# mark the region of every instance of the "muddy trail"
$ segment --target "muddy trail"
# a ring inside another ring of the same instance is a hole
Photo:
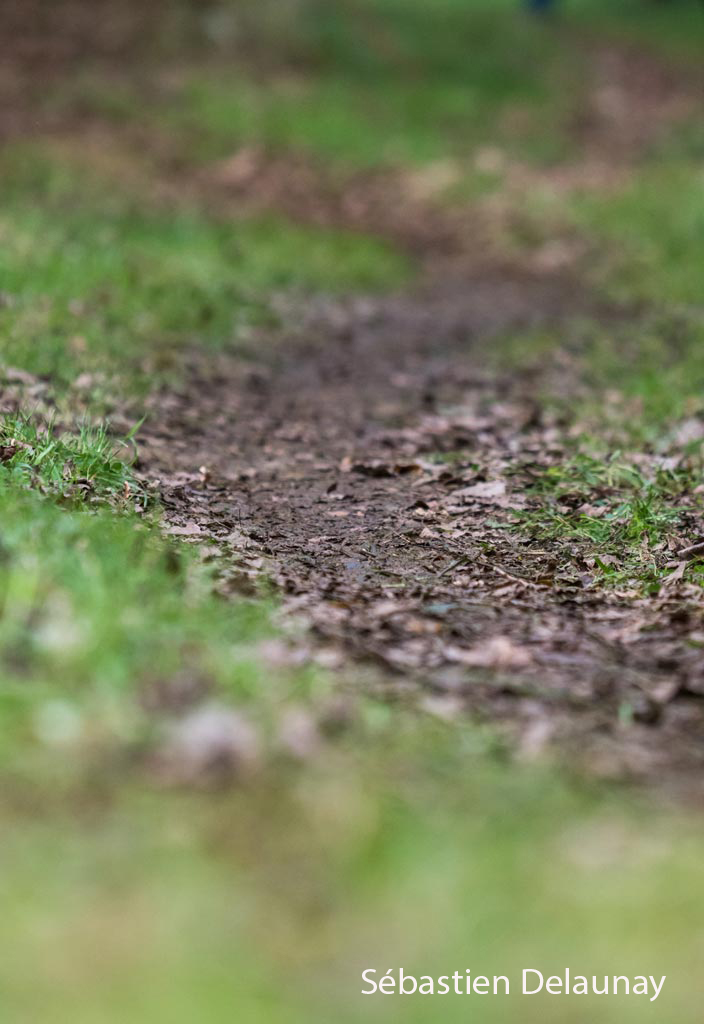
[[[157,396],[141,444],[142,470],[160,485],[168,533],[196,542],[207,541],[226,555],[221,589],[238,593],[260,580],[273,581],[289,617],[307,624],[309,655],[334,668],[362,663],[375,666],[373,689],[391,701],[415,701],[443,716],[469,715],[503,732],[511,748],[529,757],[549,750],[568,751],[571,762],[606,777],[683,777],[704,759],[704,665],[688,638],[702,626],[702,606],[695,594],[668,587],[651,599],[595,585],[593,570],[569,542],[547,543],[515,529],[516,517],[531,506],[531,468],[564,457],[562,426],[535,401],[532,376],[502,370],[491,357],[497,339],[506,333],[560,324],[580,310],[580,291],[567,281],[502,271],[421,287],[411,295],[289,305],[282,313],[287,327],[252,359],[194,357],[183,390]]]

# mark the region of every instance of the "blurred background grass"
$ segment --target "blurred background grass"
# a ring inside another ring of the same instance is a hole
[[[519,969],[669,976],[660,1000],[552,998],[405,1000],[403,1018],[553,1021],[698,1021],[701,996],[703,826],[696,810],[687,812],[567,777],[563,769],[515,763],[492,733],[362,698],[347,733],[305,764],[274,751],[257,777],[236,791],[187,793],[159,787],[145,768],[166,727],[147,696],[184,677],[247,714],[269,745],[287,708],[318,706],[334,689],[323,672],[272,666],[262,652],[272,633],[269,602],[217,599],[206,565],[159,539],[149,515],[108,511],[47,491],[40,467],[20,479],[3,466],[0,566],[0,736],[3,906],[2,1011],[7,1021],[90,1022],[348,1021],[397,1018],[397,1000],[360,997],[362,969],[510,974],[515,993]],[[159,374],[177,381],[182,351],[241,346],[281,291],[341,293],[393,287],[413,279],[418,255],[373,225],[298,216],[279,202],[264,211],[217,198],[198,175],[244,152],[258,173],[272,159],[304,161],[310,187],[343,194],[356,175],[396,174],[387,202],[402,202],[396,182],[422,180],[439,212],[459,220],[466,205],[510,197],[509,228],[498,231],[499,254],[533,270],[542,245],[577,234],[587,248],[575,269],[597,293],[648,308],[648,345],[637,332],[631,360],[618,359],[597,325],[582,355],[600,388],[617,380],[626,393],[643,394],[642,427],[663,432],[702,401],[700,276],[704,262],[700,111],[688,109],[668,133],[640,149],[617,188],[556,189],[549,172],[585,160],[582,137],[596,52],[636,48],[695,77],[704,39],[704,12],[696,2],[569,0],[550,22],[531,21],[513,0],[312,0],[142,5],[61,3],[4,4],[5,90],[0,112],[0,326],[3,362],[39,376],[71,410],[76,379],[86,371],[79,411],[144,391]],[[554,353],[565,339],[535,339]]]

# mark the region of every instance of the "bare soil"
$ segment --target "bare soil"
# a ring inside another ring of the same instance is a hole
[[[193,541],[213,541],[236,567],[225,572],[222,588],[238,590],[252,580],[271,579],[284,599],[286,613],[308,624],[314,656],[334,666],[363,661],[381,669],[376,684],[389,699],[418,700],[442,716],[466,714],[494,724],[527,756],[555,747],[598,774],[647,778],[689,772],[704,760],[704,663],[689,639],[704,629],[704,605],[697,587],[669,587],[655,599],[598,587],[577,546],[540,544],[509,528],[516,511],[530,507],[529,468],[564,456],[561,426],[543,412],[532,396],[532,377],[488,370],[491,347],[499,335],[542,325],[557,326],[580,309],[581,292],[567,280],[505,272],[422,286],[413,295],[287,306],[283,338],[269,338],[256,360],[194,358],[184,391],[155,396],[153,415],[142,436],[142,470],[160,482],[168,532]]]

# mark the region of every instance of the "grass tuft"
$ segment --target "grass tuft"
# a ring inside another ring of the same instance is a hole
[[[653,465],[646,470],[617,455],[604,459],[580,453],[567,462],[542,469],[527,490],[532,498],[531,508],[516,515],[516,528],[536,540],[555,542],[567,561],[577,560],[595,567],[598,583],[642,586],[650,590],[665,581],[670,572],[674,551],[686,544],[701,522],[702,498],[696,491],[702,473],[696,467],[673,469],[653,457]],[[696,565],[692,565],[690,578],[698,578]]]
[[[60,431],[54,422],[39,422],[31,415],[19,413],[3,417],[0,421],[0,473],[8,484],[31,487],[46,495],[90,504],[131,500],[143,508],[147,500],[146,492],[133,473],[131,465],[134,460],[133,439],[136,430],[122,440],[111,437],[104,425],[81,424],[75,433]]]

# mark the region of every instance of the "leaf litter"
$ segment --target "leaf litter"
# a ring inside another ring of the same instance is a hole
[[[655,456],[641,466],[629,507],[614,480],[621,468],[578,465],[554,483],[555,467],[569,466],[569,430],[534,399],[531,376],[487,372],[487,350],[505,333],[559,325],[580,310],[579,289],[563,280],[506,271],[422,286],[412,295],[291,304],[278,335],[267,337],[260,358],[192,355],[182,391],[154,395],[149,419],[142,431],[139,470],[160,487],[167,532],[203,545],[223,559],[222,593],[273,586],[282,598],[284,620],[306,624],[308,656],[336,672],[364,662],[377,668],[379,691],[388,699],[415,699],[421,709],[491,723],[522,757],[555,749],[599,776],[651,779],[684,774],[704,761],[704,660],[704,604],[701,586],[685,570],[696,563],[704,525],[682,495],[661,517],[636,506],[645,475],[660,471]],[[630,528],[638,532],[638,564],[651,565],[659,583],[651,587],[630,576],[618,548]],[[293,749],[316,744],[308,724],[293,723],[287,743]],[[575,528],[547,529],[546,509]]]

